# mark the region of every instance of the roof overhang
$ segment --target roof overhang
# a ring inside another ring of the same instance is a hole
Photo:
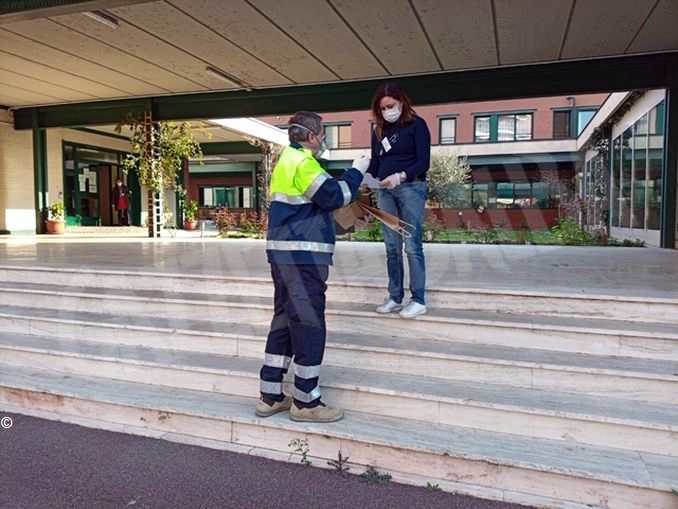
[[[416,104],[433,104],[451,102],[475,101],[620,91],[632,89],[664,88],[678,83],[678,52],[630,56],[455,72],[444,72],[405,77],[399,80]],[[14,116],[16,129],[117,123],[129,115],[152,111],[155,120],[249,117],[275,114],[284,115],[300,110],[328,111],[345,111],[366,109],[377,84],[374,79],[334,83],[265,88],[248,91],[228,91],[156,96],[146,98],[103,101],[17,109]]]

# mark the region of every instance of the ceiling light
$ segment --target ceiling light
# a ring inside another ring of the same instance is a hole
[[[96,11],[91,11],[83,12],[84,15],[92,19],[113,29],[117,29],[119,26],[119,21],[113,16],[104,11],[98,10]]]
[[[217,79],[230,83],[235,84],[244,89],[251,92],[251,87],[240,79],[212,66],[206,66],[206,73],[210,76]]]

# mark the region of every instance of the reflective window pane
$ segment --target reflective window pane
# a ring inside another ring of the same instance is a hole
[[[567,138],[571,137],[570,126],[570,122],[571,114],[570,110],[565,111],[555,111],[553,119],[553,139],[560,139]]]
[[[597,110],[581,110],[577,112],[577,135],[581,134],[581,133],[586,127],[595,114]]]
[[[328,148],[332,149],[336,149],[339,145],[338,126],[324,126],[325,137],[325,141]]]
[[[631,223],[631,200],[632,178],[632,128],[628,128],[622,135],[622,152],[621,156],[622,166],[620,205],[620,226],[628,228]]]
[[[350,125],[343,125],[338,127],[339,143],[339,148],[349,148],[352,146],[351,127]]]
[[[646,162],[647,156],[647,120],[648,116],[645,115],[636,123],[633,141],[634,152],[633,171],[633,201],[632,228],[645,229],[646,170],[647,168]]]
[[[502,115],[498,117],[498,141],[511,141],[515,140],[516,115]]]
[[[497,183],[496,188],[497,204],[497,208],[512,208],[514,205],[514,183],[508,183],[504,182],[502,183]]]
[[[472,192],[473,208],[483,207],[488,208],[488,184],[473,184]]]
[[[514,183],[514,206],[521,208],[531,208],[534,203],[532,193],[532,186],[530,182],[526,183]]]
[[[648,126],[650,133],[648,137],[648,167],[646,187],[648,205],[647,220],[647,228],[651,230],[658,230],[660,226],[660,222],[662,175],[662,170],[664,158],[664,101],[651,110],[648,120]]]
[[[490,141],[490,117],[475,117],[475,142],[486,142]]]
[[[532,139],[532,114],[521,114],[516,116],[516,140],[528,140]]]
[[[612,172],[612,179],[610,203],[611,225],[615,227],[619,227],[619,219],[620,195],[621,161],[620,157],[621,145],[621,137],[617,137],[613,143],[611,162]]]
[[[456,119],[452,118],[447,119],[440,119],[440,144],[454,144],[456,139]]]

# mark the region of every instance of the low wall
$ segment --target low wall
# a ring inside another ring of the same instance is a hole
[[[456,228],[485,229],[490,227],[512,229],[527,228],[531,230],[539,230],[548,229],[555,225],[558,219],[558,209],[485,209],[481,214],[475,209],[428,209],[429,216],[436,217],[444,223],[447,228]]]

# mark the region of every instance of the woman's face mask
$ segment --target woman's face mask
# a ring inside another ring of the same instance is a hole
[[[402,107],[401,103],[390,98],[384,98],[382,101],[382,107],[381,111],[383,117],[386,122],[393,123],[397,122],[400,118],[402,113]],[[388,102],[387,99],[391,99]]]

